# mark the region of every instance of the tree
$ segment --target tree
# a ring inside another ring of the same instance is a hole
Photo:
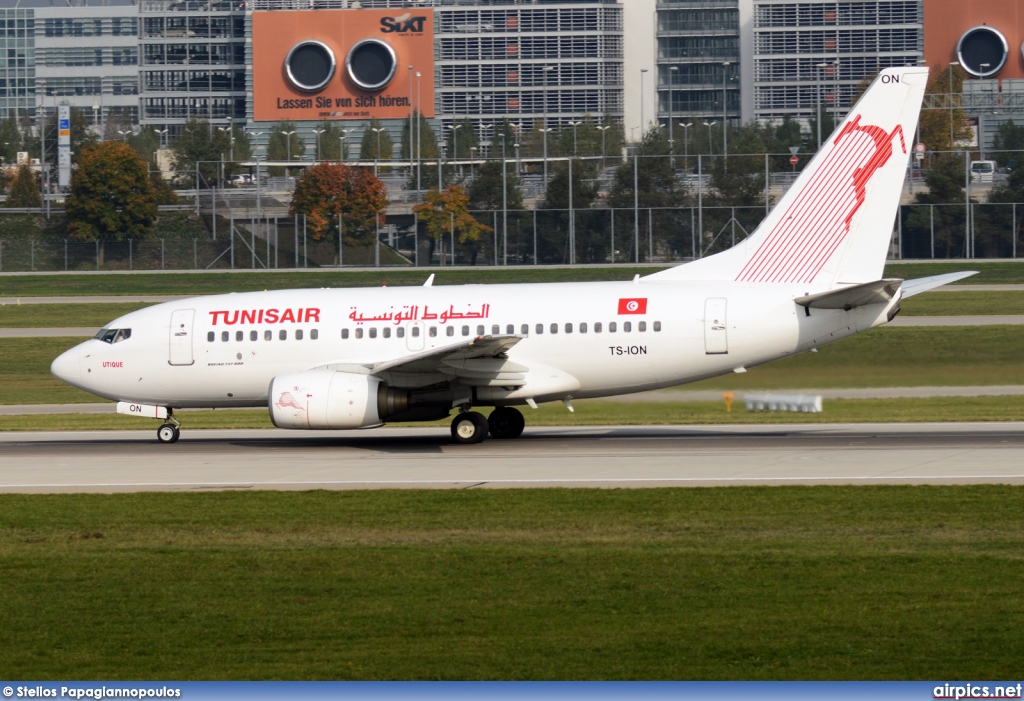
[[[348,158],[348,146],[345,131],[335,122],[324,120],[317,127],[313,135],[317,138],[314,142],[314,148],[319,147],[318,151],[313,151],[317,161],[339,161]]]
[[[576,262],[593,262],[604,261],[607,241],[603,235],[598,235],[600,229],[595,218],[596,212],[591,209],[598,193],[594,165],[577,159],[554,164],[551,169],[551,179],[540,208],[546,212],[539,227],[538,246],[538,259],[547,262],[569,262],[570,245],[575,242]],[[570,239],[569,231],[574,231],[575,235]],[[573,211],[570,215],[570,204]]]
[[[957,148],[960,142],[970,138],[971,130],[963,110],[959,106],[959,97],[962,93],[965,74],[960,66],[947,66],[944,70],[934,72],[926,87],[926,95],[941,95],[953,109],[922,109],[919,124],[920,140],[930,152],[951,151]],[[952,119],[952,143],[950,139],[950,127]]]
[[[431,245],[430,256],[432,257],[436,245],[440,244],[442,262],[444,259],[444,241],[448,240],[454,230],[459,242],[472,244],[480,240],[482,234],[493,232],[492,228],[477,221],[469,212],[469,198],[467,192],[459,185],[453,185],[440,192],[436,187],[427,192],[423,202],[414,206],[413,210],[418,216],[419,221],[425,225]]]
[[[161,139],[159,135],[152,126],[147,126],[138,132],[129,135],[125,141],[137,152],[142,159],[148,163],[155,163],[156,153],[161,148]]]
[[[373,161],[379,165],[380,161],[392,161],[394,147],[393,140],[388,130],[384,127],[379,119],[372,118],[364,131],[360,147],[360,161]]]
[[[416,143],[411,145],[409,123],[404,124],[401,149],[402,157],[415,164],[410,170],[409,189],[415,189],[419,187],[428,188],[437,185],[436,167],[422,166],[422,161],[436,161],[440,154],[436,135],[428,120],[421,113],[415,112],[413,121]],[[421,173],[416,172],[422,169]]]
[[[198,168],[199,177],[198,188],[211,188],[215,186],[222,175],[226,179],[232,177],[237,169],[230,163],[226,163],[221,169],[221,160],[230,153],[230,135],[224,131],[213,129],[208,121],[191,119],[184,124],[172,147],[172,163],[177,175],[177,181],[186,187],[196,187],[195,176]]]
[[[0,124],[0,146],[3,149],[0,152],[4,164],[9,166],[15,164],[17,157],[17,152],[20,150],[22,142],[22,134],[16,117],[13,110],[9,110],[8,115]]]
[[[268,161],[284,161],[301,160],[306,150],[305,142],[298,135],[295,123],[290,121],[285,121],[277,124],[271,132],[268,141],[266,153]],[[271,175],[277,177],[287,174],[285,168],[279,167],[273,167],[268,169]]]
[[[344,232],[344,243],[351,245],[370,245],[375,242],[377,229],[383,223],[388,200],[386,188],[370,169],[362,167],[352,167],[337,163],[321,162],[309,168],[297,179],[291,205],[291,214],[306,214],[307,226],[314,240],[338,240],[340,215]]]
[[[937,257],[962,257],[965,238],[964,232],[965,224],[965,172],[964,157],[960,154],[940,154],[924,174],[928,190],[915,195],[916,204],[934,206],[928,207],[911,207],[903,227],[905,241],[930,240],[933,231]],[[925,255],[923,251],[915,251],[916,255]]]
[[[1004,167],[1011,165],[1016,170],[1024,161],[1024,125],[1019,126],[1011,119],[999,126],[993,142],[993,156],[999,166]]]
[[[95,145],[85,150],[79,160],[77,169],[72,179],[71,192],[65,203],[69,237],[79,241],[99,241],[102,245],[105,241],[143,238],[149,232],[157,216],[157,195],[150,177],[147,165],[133,148],[124,143],[113,141]]]
[[[28,165],[22,164],[17,169],[8,186],[8,193],[5,205],[10,208],[36,208],[41,207],[42,203],[40,188],[41,184],[39,177]]]

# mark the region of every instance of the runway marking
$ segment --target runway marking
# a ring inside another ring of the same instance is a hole
[[[27,488],[71,488],[92,487],[101,488],[152,487],[179,487],[233,489],[248,489],[261,486],[299,486],[348,485],[352,486],[371,485],[426,485],[445,484],[464,488],[496,484],[509,484],[624,483],[679,483],[712,482],[735,483],[742,482],[873,481],[941,480],[1024,479],[1024,474],[982,474],[978,475],[915,475],[893,476],[812,476],[738,477],[670,477],[620,478],[568,478],[468,480],[464,479],[382,480],[337,480],[253,482],[246,486],[226,485],[222,482],[212,483],[190,482],[114,483],[70,483],[0,484],[0,489]]]

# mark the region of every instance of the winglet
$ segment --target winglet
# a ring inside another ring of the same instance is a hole
[[[425,287],[432,287],[432,285],[434,280],[435,274],[432,273],[428,278],[423,285]]]

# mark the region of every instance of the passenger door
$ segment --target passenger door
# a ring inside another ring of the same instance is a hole
[[[169,364],[173,366],[188,366],[194,363],[192,338],[195,309],[174,310],[171,315],[169,345]]]
[[[704,325],[706,354],[728,354],[727,326],[727,300],[723,298],[710,298],[706,300]]]

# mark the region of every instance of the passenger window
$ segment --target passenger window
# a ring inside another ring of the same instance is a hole
[[[476,335],[479,336],[484,336],[485,334],[485,327],[482,325],[478,325],[476,329]]]
[[[420,337],[421,333],[421,328],[417,326],[413,326],[411,330],[412,337],[416,338]]]
[[[565,326],[565,333],[572,333],[573,331],[573,324],[571,323],[566,323]]]
[[[240,342],[244,340],[244,332],[239,330],[240,331],[236,331],[235,338],[236,342]]]
[[[355,331],[355,338],[358,339],[362,339],[364,335],[364,330],[361,328],[356,328]]]
[[[462,327],[462,335],[465,336],[469,336],[470,332],[470,328],[467,324]]]
[[[628,333],[632,331],[632,326],[631,322],[627,321],[623,323],[623,331],[624,333]]]
[[[594,327],[594,332],[597,333],[601,333],[602,331],[602,323],[600,322],[595,322]]]
[[[311,329],[310,332],[310,339],[313,340],[318,340],[318,329]]]
[[[448,326],[446,330],[446,336],[451,337],[455,335],[455,328],[451,326]]]
[[[536,323],[535,330],[536,334],[540,335],[544,333],[544,328],[543,324],[538,323],[537,325]]]
[[[506,327],[506,334],[508,335],[512,335],[515,333],[513,324],[508,324]]]
[[[373,339],[377,337],[377,331],[376,327],[371,327],[369,330],[369,338]]]
[[[615,333],[617,330],[617,326],[616,322],[610,322],[608,326],[608,329],[609,333]]]
[[[433,337],[437,337],[437,327],[433,326],[429,328],[429,336],[433,338]]]
[[[230,335],[228,331],[223,331],[221,335],[221,341],[224,342],[228,342],[230,338]]]
[[[215,332],[211,331],[210,330],[207,335],[208,342],[214,342],[215,340]]]
[[[397,338],[404,338],[405,336],[405,329],[402,327],[398,327],[400,328],[397,328],[395,333]]]
[[[283,341],[287,340],[288,336],[288,334],[287,330],[283,329],[282,328],[279,332],[279,340]]]
[[[272,341],[273,337],[273,333],[272,330],[266,330],[264,334],[264,340],[267,341]]]
[[[383,338],[390,338],[391,336],[391,329],[388,327],[383,327],[382,332]]]
[[[551,323],[550,326],[550,331],[553,335],[558,333],[558,324],[556,323]]]
[[[304,335],[303,330],[299,329],[295,331],[295,339],[298,340],[302,340]]]
[[[645,321],[642,321],[638,322],[638,331],[641,332],[645,332],[646,330],[646,323]]]
[[[250,332],[250,341],[254,342],[258,340],[258,331],[254,330],[253,330],[251,331]]]
[[[660,332],[662,327],[660,321],[655,321],[653,324],[653,328],[654,332]]]
[[[492,335],[499,335],[500,333],[500,326],[496,324],[495,323],[492,327],[491,331]]]
[[[349,329],[345,328],[341,330],[341,337],[344,341],[345,340],[349,338]]]
[[[520,330],[521,335],[529,335],[529,325],[527,324],[522,324],[521,327],[521,332]]]
[[[582,335],[583,334],[587,333],[588,327],[587,323],[582,321],[579,327],[579,331]]]

